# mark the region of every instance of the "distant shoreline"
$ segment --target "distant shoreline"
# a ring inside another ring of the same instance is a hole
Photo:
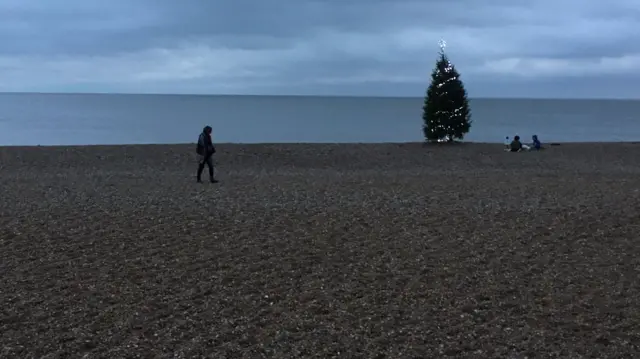
[[[502,142],[461,142],[454,144],[425,144],[422,142],[273,142],[253,143],[231,142],[222,142],[214,144],[217,146],[232,146],[255,147],[268,146],[291,147],[309,146],[314,147],[336,146],[341,147],[366,146],[419,146],[427,148],[435,148],[469,146],[503,146]],[[122,147],[163,146],[188,146],[196,144],[195,143],[134,143],[112,144],[75,144],[67,145],[63,144],[57,145],[6,145],[0,144],[0,148],[67,148],[90,147],[105,147],[109,148]],[[633,145],[640,144],[640,141],[609,141],[587,142],[570,142],[556,141],[547,143],[543,143],[543,146],[577,146],[600,145]]]
[[[51,95],[55,96],[66,95],[80,96],[82,95],[93,96],[97,95],[104,96],[110,95],[117,96],[185,96],[208,97],[259,97],[282,98],[345,98],[343,99],[356,98],[385,99],[423,99],[424,96],[396,96],[374,95],[337,95],[315,94],[217,94],[213,93],[209,94],[205,93],[137,93],[115,92],[0,92],[0,95]],[[582,98],[562,97],[551,98],[539,97],[469,97],[469,101],[480,100],[491,100],[502,101],[506,100],[521,101],[619,101],[640,101],[640,98],[611,98],[589,97]]]

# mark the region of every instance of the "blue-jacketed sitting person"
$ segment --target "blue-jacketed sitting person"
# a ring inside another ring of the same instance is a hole
[[[540,141],[539,140],[537,135],[533,135],[532,138],[532,148],[536,150],[538,150],[542,149],[542,146]]]

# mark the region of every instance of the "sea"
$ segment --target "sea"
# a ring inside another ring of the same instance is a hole
[[[0,93],[0,145],[71,145],[106,144],[193,143],[205,125],[213,126],[213,140],[218,143],[286,143],[299,142],[322,143],[367,142],[414,142],[423,140],[422,98],[362,97],[194,95],[74,94]],[[535,133],[543,142],[601,142],[640,141],[640,100],[622,100],[507,99],[470,99],[473,124],[464,141],[502,143],[506,136],[520,135],[526,141]]]

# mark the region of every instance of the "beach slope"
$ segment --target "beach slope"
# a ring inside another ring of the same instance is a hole
[[[500,145],[472,144],[424,147],[420,144],[220,145],[215,156],[220,184],[195,184],[195,145],[92,146],[88,147],[0,147],[0,358],[53,357],[117,358],[133,356],[167,358],[343,357],[358,358],[456,358],[584,357],[636,357],[640,340],[640,234],[640,146],[632,144],[566,144],[535,153],[505,153]]]

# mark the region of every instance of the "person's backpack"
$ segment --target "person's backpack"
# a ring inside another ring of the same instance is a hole
[[[204,152],[205,150],[203,142],[204,142],[203,135],[201,134],[198,139],[196,149],[196,153],[200,155],[204,155]]]
[[[206,142],[204,136],[206,136],[205,134],[201,134],[198,139],[197,145],[196,148],[196,153],[200,155],[205,155],[206,150],[205,145]],[[215,145],[214,147],[212,143],[211,145],[211,154],[217,153],[216,152]]]

